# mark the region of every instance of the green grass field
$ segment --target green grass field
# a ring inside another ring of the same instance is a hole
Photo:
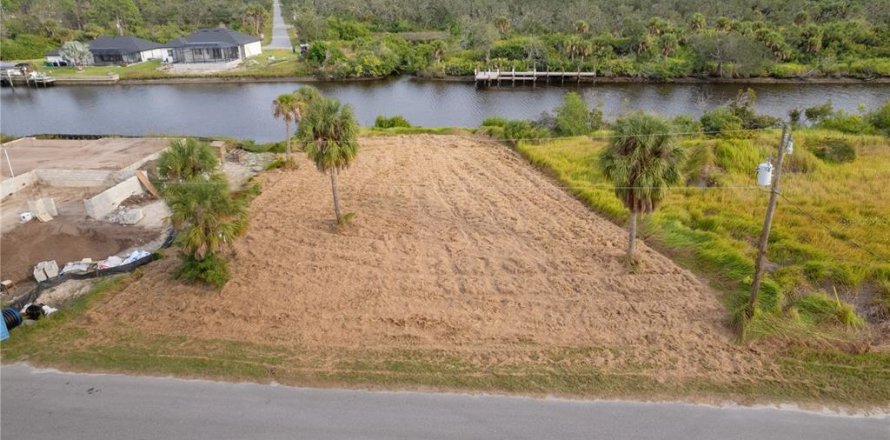
[[[826,342],[858,340],[862,321],[845,301],[858,304],[860,309],[890,305],[890,190],[890,140],[877,136],[853,136],[818,130],[798,130],[794,132],[795,153],[788,158],[768,250],[771,271],[764,284],[760,301],[761,315],[749,326],[748,336],[772,335],[807,339],[816,334]],[[748,139],[688,138],[681,141],[687,153],[686,183],[670,190],[660,209],[643,220],[641,237],[696,272],[705,275],[727,294],[727,302],[734,312],[746,300],[753,273],[754,257],[770,191],[755,185],[755,167],[771,153],[775,155],[779,131],[761,132]],[[598,155],[609,140],[583,137],[540,143],[520,143],[516,148],[536,165],[548,171],[580,199],[618,224],[624,224],[628,214],[599,170]],[[857,159],[848,163],[834,163],[812,154],[829,141],[839,141],[855,148]]]

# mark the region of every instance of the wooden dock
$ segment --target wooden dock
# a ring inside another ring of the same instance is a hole
[[[544,81],[547,85],[554,81],[564,85],[566,81],[579,83],[583,81],[592,81],[597,77],[596,72],[586,72],[578,71],[574,72],[558,71],[517,71],[513,70],[507,71],[498,70],[474,70],[475,78],[475,82],[478,87],[499,86],[508,84],[514,86],[518,83],[521,85],[530,84],[535,86],[539,80]]]

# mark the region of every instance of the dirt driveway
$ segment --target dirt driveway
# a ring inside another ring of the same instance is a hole
[[[90,316],[91,329],[111,337],[122,324],[141,333],[262,343],[306,351],[319,350],[427,350],[483,367],[531,364],[613,371],[639,371],[661,380],[734,380],[762,373],[770,367],[761,355],[735,345],[721,321],[727,316],[713,291],[665,257],[641,244],[644,268],[631,274],[622,265],[625,231],[593,213],[508,149],[462,137],[422,135],[364,139],[355,166],[342,174],[340,184],[345,211],[357,214],[352,225],[340,232],[335,232],[329,180],[302,157],[299,171],[268,173],[263,183],[263,193],[252,203],[250,231],[235,245],[232,280],[220,294],[178,284],[169,279],[177,259],[167,257]]]

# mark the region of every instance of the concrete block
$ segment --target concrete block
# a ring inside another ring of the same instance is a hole
[[[49,186],[62,187],[92,187],[101,186],[111,181],[114,173],[107,170],[88,170],[66,169],[37,169],[35,172],[40,182]]]
[[[28,210],[39,218],[42,216],[55,217],[59,215],[53,198],[49,197],[28,201]]]
[[[33,270],[33,276],[34,278],[38,283],[46,280],[47,278],[45,273],[42,268],[42,267],[39,263]]]
[[[146,191],[135,176],[134,176],[89,199],[84,200],[84,204],[88,217],[99,220],[104,218],[118,208],[121,202],[132,196],[142,194]]]
[[[59,274],[59,269],[56,261],[52,260],[47,260],[39,263],[34,267],[33,272],[34,277],[37,282],[41,282],[46,280],[49,278],[56,278]]]
[[[37,183],[38,179],[36,172],[30,170],[29,172],[19,175],[13,178],[6,179],[0,182],[0,200],[4,199],[21,190]]]

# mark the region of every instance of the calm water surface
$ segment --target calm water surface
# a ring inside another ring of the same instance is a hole
[[[3,88],[0,94],[0,131],[13,135],[26,135],[43,133],[144,135],[157,134],[224,136],[252,139],[263,142],[284,139],[284,124],[272,117],[271,103],[276,96],[299,87],[300,83],[246,83],[242,84],[194,84],[55,87],[47,89]],[[679,114],[701,115],[706,110],[725,103],[749,85],[705,84],[602,84],[573,87],[524,87],[477,90],[473,84],[424,81],[403,78],[383,81],[343,83],[312,83],[325,93],[353,105],[362,124],[370,126],[377,115],[404,115],[413,124],[427,126],[477,126],[486,116],[499,115],[511,118],[535,118],[545,111],[552,112],[566,91],[578,90],[591,105],[600,105],[609,120],[629,110],[644,110],[669,116]],[[752,85],[758,96],[757,107],[760,112],[776,116],[785,116],[790,108],[804,108],[831,100],[836,107],[851,112],[876,108],[890,98],[890,85],[873,84],[833,85],[782,85]]]

